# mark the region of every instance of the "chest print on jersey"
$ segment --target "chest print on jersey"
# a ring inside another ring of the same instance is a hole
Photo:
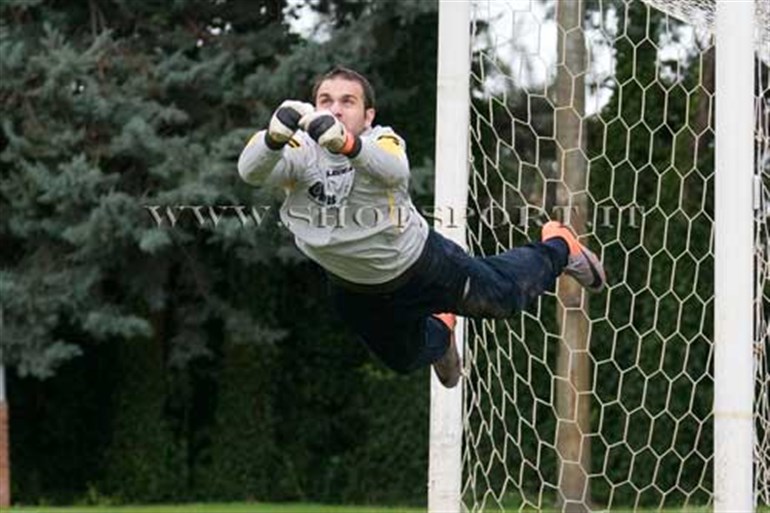
[[[308,188],[308,196],[316,203],[323,206],[338,206],[342,204],[349,194],[352,188],[353,182],[353,168],[349,166],[344,168],[328,169],[317,173],[317,177]]]

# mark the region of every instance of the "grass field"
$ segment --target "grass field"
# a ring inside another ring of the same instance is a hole
[[[81,506],[59,507],[15,507],[10,509],[8,513],[424,513],[425,509],[415,508],[381,507],[371,506],[348,506],[292,503],[284,504],[254,503],[240,503],[236,504],[196,504],[174,505],[122,506]]]
[[[0,509],[4,513],[71,513],[425,513],[425,508],[361,506],[350,506],[292,503],[281,504],[269,503],[240,503],[236,504],[194,504],[172,505],[124,506],[81,506],[59,507],[15,507],[8,510]],[[707,513],[712,510],[706,507],[694,509],[636,510],[652,513]],[[770,508],[760,506],[756,513],[770,513]],[[518,508],[510,508],[511,513],[519,511]],[[540,510],[540,513],[548,513],[552,510]],[[612,510],[619,513],[626,510]],[[500,510],[493,509],[496,513]]]
[[[196,504],[174,505],[122,506],[81,506],[59,507],[16,507],[0,511],[12,513],[425,513],[425,508],[409,508],[366,506],[348,506],[292,503],[288,504],[253,503],[241,504]],[[711,509],[705,508],[694,510],[660,510],[650,509],[649,512],[664,513],[707,513]],[[770,513],[770,508],[760,507],[757,513]],[[511,512],[519,510],[515,508]],[[547,513],[545,509],[541,513]]]

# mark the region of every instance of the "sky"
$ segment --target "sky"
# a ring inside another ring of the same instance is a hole
[[[290,29],[305,39],[313,39],[317,41],[322,42],[328,39],[328,31],[324,30],[322,23],[322,17],[310,7],[310,0],[287,0],[288,7],[284,12],[294,9],[298,16],[289,20]]]
[[[472,17],[492,22],[494,38],[493,44],[500,59],[510,67],[515,84],[530,90],[541,90],[555,78],[557,53],[556,23],[548,13],[554,9],[555,0],[473,0]],[[604,21],[597,12],[591,21],[595,24],[603,26],[603,31],[590,29],[585,32],[586,41],[590,50],[587,54],[590,62],[586,83],[586,114],[590,115],[599,111],[607,104],[613,93],[612,89],[602,84],[613,75],[615,64],[612,40],[618,33],[619,18],[613,9],[606,9]],[[294,9],[298,16],[290,21],[290,28],[300,36],[322,42],[330,37],[322,17],[309,6],[311,0],[288,0],[290,9]],[[679,24],[672,24],[675,28],[678,41],[673,43],[671,37],[655,42],[660,45],[659,59],[685,62],[698,41],[703,41],[708,37],[707,33]],[[492,92],[505,86],[501,80],[490,77],[484,85]],[[673,81],[677,79],[673,70],[668,68],[661,71],[663,77]],[[660,4],[668,0],[652,0]]]

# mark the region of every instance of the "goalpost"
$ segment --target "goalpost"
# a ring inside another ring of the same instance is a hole
[[[748,1],[729,4],[720,0],[716,6],[716,94],[715,264],[714,403],[714,508],[717,512],[752,511],[754,503],[753,490],[753,402],[754,398],[753,351],[753,212],[752,197],[754,111],[753,79],[754,75],[753,32],[746,27],[753,27],[754,4]]]
[[[542,221],[557,218],[569,223],[604,260],[610,280],[608,291],[590,298],[565,278],[532,308],[505,321],[467,320],[457,334],[464,357],[462,386],[447,392],[432,378],[429,512],[554,510],[568,512],[705,508],[719,512],[751,510],[770,503],[770,314],[770,3],[739,0],[440,0],[436,170],[436,227],[476,255],[493,254],[538,238]]]
[[[470,116],[470,105],[468,93],[470,81],[470,3],[460,1],[449,8],[442,5],[439,12],[439,61],[437,73],[437,98],[436,168],[445,170],[445,176],[435,183],[436,229],[467,250],[464,218],[455,214],[465,212],[467,204],[468,158],[468,127]],[[429,479],[428,511],[453,513],[459,511],[461,482],[460,466],[462,435],[462,386],[446,390],[432,371],[431,384]],[[463,355],[465,344],[465,321],[458,317],[455,332],[458,351]]]

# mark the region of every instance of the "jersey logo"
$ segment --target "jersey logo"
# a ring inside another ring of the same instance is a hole
[[[335,204],[337,200],[336,195],[327,195],[325,189],[323,181],[315,181],[308,189],[308,194],[315,202],[326,206],[330,206]]]
[[[308,189],[308,195],[314,202],[322,206],[339,206],[347,197],[352,189],[353,179],[353,168],[349,166],[345,167],[327,169],[321,173],[322,179],[316,179]]]

